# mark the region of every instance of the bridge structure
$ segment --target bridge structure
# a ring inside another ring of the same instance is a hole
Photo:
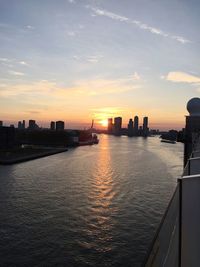
[[[188,102],[187,107],[189,114],[186,118],[185,136],[184,143],[184,170],[182,176],[177,179],[177,185],[174,193],[163,217],[143,265],[145,267],[200,267],[200,98],[193,98]]]

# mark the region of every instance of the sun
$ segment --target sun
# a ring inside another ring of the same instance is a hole
[[[107,127],[108,125],[108,121],[105,119],[101,120],[99,123],[102,125],[100,126]]]

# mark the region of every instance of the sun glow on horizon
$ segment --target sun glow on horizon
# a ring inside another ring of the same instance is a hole
[[[102,127],[107,127],[108,125],[108,120],[106,119],[104,119],[100,121],[99,122]]]

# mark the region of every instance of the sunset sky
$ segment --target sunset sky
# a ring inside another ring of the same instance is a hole
[[[143,116],[148,116],[150,121],[150,127],[164,129],[184,127],[184,117],[187,113],[185,106],[189,99],[200,95],[200,36],[199,32],[200,20],[200,1],[194,0],[79,0],[0,0],[0,109],[1,119],[6,123],[11,123],[26,119],[35,119],[41,126],[47,126],[51,120],[64,120],[69,128],[78,127],[83,128],[88,126],[94,118],[97,128],[99,120],[104,120],[109,117],[122,116],[124,125],[128,124],[128,119],[138,115],[141,121]]]

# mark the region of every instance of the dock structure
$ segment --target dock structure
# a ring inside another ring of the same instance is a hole
[[[184,154],[184,170],[182,176],[177,181],[177,185],[175,191],[163,217],[143,265],[145,267],[200,267],[200,98],[193,98],[188,103],[187,107],[190,115],[186,117],[186,125],[184,147],[185,145]]]

